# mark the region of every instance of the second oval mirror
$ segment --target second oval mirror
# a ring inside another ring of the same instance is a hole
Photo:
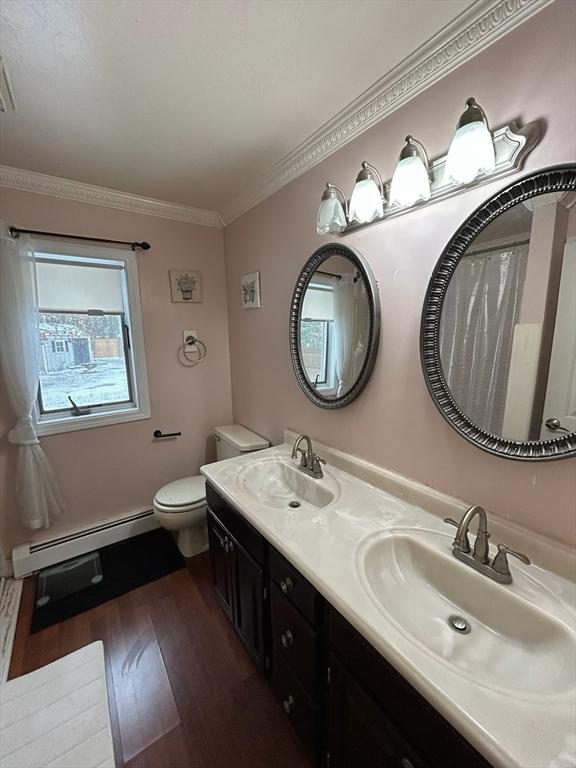
[[[315,404],[325,408],[338,408],[351,402],[365,386],[373,369],[379,341],[380,315],[377,284],[367,263],[359,253],[350,248],[337,244],[329,244],[316,251],[309,259],[298,278],[292,301],[290,324],[290,343],[293,366],[299,383],[305,393]]]

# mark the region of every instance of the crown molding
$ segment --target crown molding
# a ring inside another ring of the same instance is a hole
[[[219,213],[225,226],[312,168],[413,98],[518,26],[555,0],[478,0],[471,7],[429,40],[285,157],[268,172],[225,205]]]
[[[217,211],[195,208],[138,196],[114,190],[47,175],[0,165],[0,186],[12,189],[57,197],[147,215],[211,227],[221,227],[222,223]]]

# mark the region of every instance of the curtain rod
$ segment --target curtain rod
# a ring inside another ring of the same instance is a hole
[[[479,254],[484,253],[496,251],[504,251],[507,249],[514,248],[518,246],[528,244],[530,243],[530,238],[525,240],[517,241],[509,243],[505,243],[486,248],[468,252],[465,253],[464,256],[475,256]]]
[[[123,241],[92,237],[83,236],[32,230],[18,228],[10,225],[9,230],[10,235],[16,239],[22,234],[28,234],[33,235],[54,237],[104,243],[130,246],[134,252],[138,247],[143,250],[147,250],[151,248],[150,244],[144,241],[140,242]]]

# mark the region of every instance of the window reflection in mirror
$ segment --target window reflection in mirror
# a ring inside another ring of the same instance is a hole
[[[302,306],[299,339],[301,360],[307,379],[317,392],[326,398],[335,399],[343,396],[353,387],[366,360],[369,328],[369,309],[366,284],[363,277],[348,259],[335,255],[322,263],[320,268],[315,271],[307,286]]]
[[[440,333],[440,356],[444,377],[459,408],[470,420],[487,432],[512,440],[533,441],[551,439],[567,432],[576,432],[576,195],[571,192],[538,195],[512,207],[492,221],[471,244],[456,268],[448,287],[442,310]]]

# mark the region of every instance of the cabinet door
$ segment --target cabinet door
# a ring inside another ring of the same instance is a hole
[[[364,768],[371,766],[382,768],[424,768],[424,763],[408,745],[375,702],[357,683],[340,663],[333,654],[330,659],[330,681],[328,697],[327,738],[327,765],[331,768]]]
[[[265,662],[264,635],[264,579],[263,570],[237,542],[230,541],[230,553],[233,565],[234,615],[234,622],[236,630],[257,667],[263,670]]]
[[[233,622],[232,583],[232,570],[230,566],[230,554],[229,549],[231,540],[227,532],[209,512],[208,519],[209,547],[212,567],[213,581],[216,593],[228,618]]]

